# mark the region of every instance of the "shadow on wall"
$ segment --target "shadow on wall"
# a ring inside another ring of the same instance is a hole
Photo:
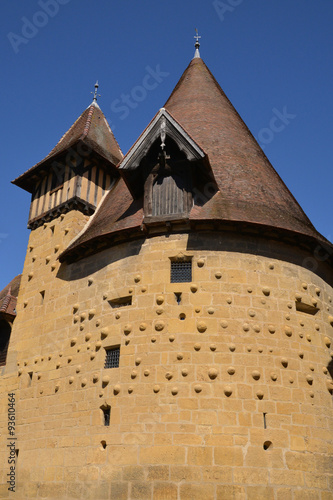
[[[222,251],[264,256],[263,257],[280,260],[297,265],[315,273],[331,286],[333,286],[333,270],[330,264],[332,260],[331,255],[318,243],[317,248],[313,251],[306,249],[305,244],[302,248],[296,241],[294,246],[291,241],[283,241],[282,236],[280,240],[267,237],[266,233],[246,234],[246,229],[243,231],[230,225],[227,231],[222,231],[219,233],[204,232],[190,233],[187,246],[187,251],[200,251],[204,250],[211,251]]]
[[[105,267],[125,258],[138,255],[140,253],[142,245],[146,239],[141,239],[133,241],[121,243],[121,244],[112,246],[103,250],[104,249],[96,249],[96,253],[93,254],[76,262],[68,264],[66,263],[62,263],[59,268],[57,274],[57,278],[66,281],[73,281],[85,278],[104,268]]]
[[[258,255],[296,265],[315,273],[331,286],[333,286],[333,269],[331,265],[331,255],[323,248],[318,245],[323,251],[323,256],[318,252],[317,248],[313,251],[308,247],[296,241],[289,240],[277,239],[276,235],[270,238],[267,234],[258,231],[250,235],[245,229],[240,228],[238,223],[237,227],[230,224],[226,230],[214,231],[200,231],[188,233],[187,251],[208,251],[231,252],[254,255]],[[65,281],[73,281],[87,277],[109,265],[129,257],[139,255],[143,245],[148,238],[139,238],[119,243],[105,241],[105,249],[101,248],[101,241],[95,241],[96,252],[73,263],[62,263],[56,277]],[[170,235],[162,232],[153,236],[167,237]],[[92,248],[93,242],[88,244]]]
[[[331,359],[327,366],[327,368],[332,379],[333,381],[333,359]]]

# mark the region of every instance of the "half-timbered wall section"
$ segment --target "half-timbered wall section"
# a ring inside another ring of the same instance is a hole
[[[59,214],[67,211],[73,207],[82,210],[87,213],[92,214],[101,200],[104,194],[110,187],[114,180],[114,176],[106,167],[96,160],[85,159],[82,161],[73,159],[70,164],[62,162],[53,162],[48,172],[44,174],[36,185],[34,192],[32,194],[32,200],[30,209],[29,222],[29,227],[35,227],[46,221],[50,220]]]

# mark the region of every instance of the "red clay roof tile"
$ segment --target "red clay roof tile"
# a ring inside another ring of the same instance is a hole
[[[214,220],[230,222],[244,222],[258,226],[274,228],[310,238],[332,246],[323,236],[318,233],[282,180],[272,166],[249,130],[201,58],[194,58],[188,66],[165,105],[165,108],[207,154],[219,191],[202,204],[194,206],[190,214],[190,220]],[[123,181],[120,180],[111,192],[107,195],[87,229],[62,255],[62,259],[76,251],[81,244],[88,245],[90,241],[130,228],[138,228],[143,220],[143,210],[138,201],[134,202]]]
[[[21,281],[22,275],[17,275],[0,293],[0,313],[5,313],[11,316],[16,316],[16,312],[15,307],[16,309],[17,298]]]
[[[31,192],[34,185],[33,177],[50,161],[72,148],[80,141],[88,148],[96,152],[115,166],[124,157],[116,140],[104,115],[97,103],[93,102],[80,116],[70,128],[62,137],[57,144],[46,157],[12,182],[16,185]]]

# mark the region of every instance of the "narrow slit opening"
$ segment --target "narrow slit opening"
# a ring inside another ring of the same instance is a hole
[[[110,426],[110,422],[111,408],[110,406],[102,406],[101,408],[103,416],[103,425],[106,426]]]
[[[267,429],[267,421],[266,417],[267,413],[263,413],[264,428],[265,429]]]

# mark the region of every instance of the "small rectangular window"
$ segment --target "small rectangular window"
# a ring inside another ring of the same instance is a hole
[[[311,315],[316,315],[319,310],[320,309],[312,305],[297,301],[296,300],[295,306],[296,304],[296,311],[302,312]]]
[[[114,299],[110,300],[109,303],[112,308],[116,308],[128,306],[132,305],[132,296],[124,296],[126,297],[121,297]]]
[[[192,260],[171,260],[171,283],[191,282],[192,280]]]
[[[104,369],[111,368],[115,368],[119,367],[120,349],[120,345],[116,347],[106,348],[106,353]]]

